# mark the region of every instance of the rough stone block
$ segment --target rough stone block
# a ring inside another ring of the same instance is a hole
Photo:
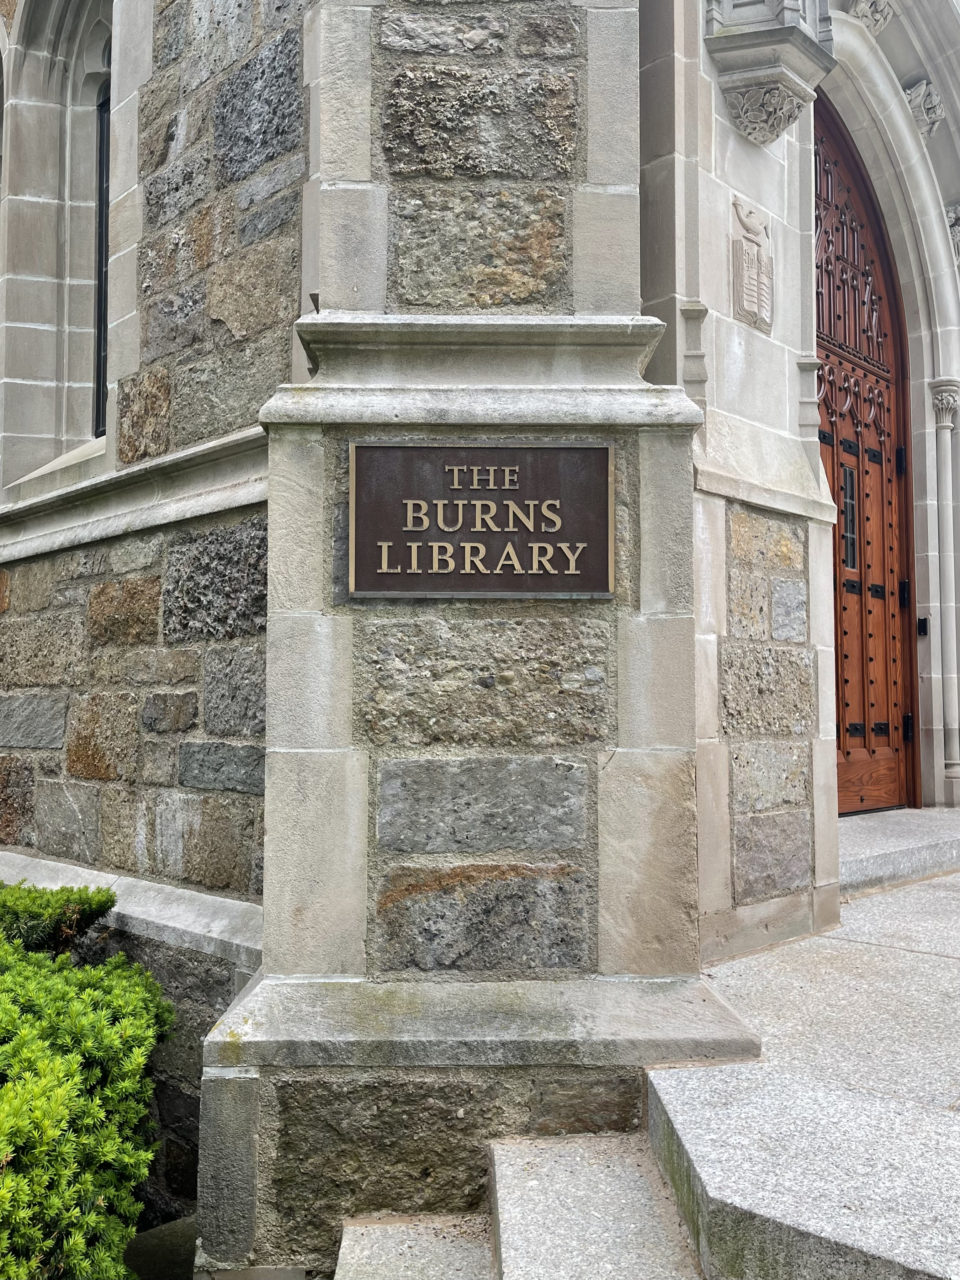
[[[0,756],[0,845],[20,845],[24,843],[32,826],[34,815],[34,770],[29,763],[15,756]]]
[[[266,242],[255,244],[232,255],[212,268],[208,278],[208,313],[211,320],[224,324],[234,339],[243,339],[267,329],[287,329],[298,315],[300,284],[300,256],[299,235],[286,233]]]
[[[222,81],[218,89],[214,109],[214,140],[218,174],[221,182],[231,182],[247,177],[268,162],[297,148],[301,143],[303,131],[303,94],[301,84],[301,39],[299,30],[291,28],[276,40],[262,48],[244,64]]]
[[[214,349],[193,363],[179,365],[176,370],[171,413],[173,437],[178,448],[190,445],[256,424],[260,408],[281,383],[289,380],[291,357],[289,331],[284,327],[245,342]]]
[[[93,684],[128,684],[175,685],[198,680],[201,672],[201,653],[195,649],[164,650],[155,646],[146,648],[119,649],[115,648],[95,649],[90,658],[90,677]]]
[[[543,179],[570,175],[575,151],[578,119],[576,74],[566,71],[476,69],[458,66],[415,65],[399,71],[388,89],[383,118],[383,148],[390,171],[397,175],[428,175],[441,178],[502,176]]]
[[[204,280],[192,281],[180,291],[168,294],[145,306],[142,319],[143,335],[142,358],[145,365],[167,356],[183,351],[202,342],[206,334],[206,290]]]
[[[567,275],[565,232],[566,201],[553,189],[518,191],[483,186],[480,190],[450,191],[441,188],[404,190],[394,198],[396,291],[401,303],[449,309],[555,302]]]
[[[266,623],[266,521],[261,515],[234,524],[206,531],[186,533],[175,539],[168,552],[163,591],[163,636],[168,643],[203,640],[228,640],[264,631]]]
[[[149,694],[145,700],[141,716],[141,723],[144,729],[152,733],[184,732],[197,725],[199,709],[198,695],[192,691],[182,693],[160,692]]]
[[[68,694],[58,692],[0,696],[0,747],[9,747],[35,749],[59,749],[64,741]]]
[[[250,746],[236,746],[228,743],[214,742],[207,743],[187,742],[180,748],[179,785],[205,790],[232,791],[263,795],[264,785],[264,756],[261,748]]]
[[[119,574],[131,573],[154,567],[161,558],[163,550],[163,540],[160,534],[140,537],[130,537],[113,544],[109,552],[109,565],[111,572]]]
[[[162,70],[180,58],[183,53],[186,41],[187,27],[187,7],[186,0],[176,0],[157,15],[154,27],[153,62],[155,72]]]
[[[81,683],[85,676],[84,633],[80,617],[74,612],[59,612],[23,619],[11,618],[0,625],[0,670],[5,686],[10,689],[43,686],[69,686]]]
[[[781,812],[737,817],[734,823],[734,883],[736,904],[756,902],[784,896],[810,886],[812,874],[812,818],[809,810],[794,809]]]
[[[160,578],[154,576],[107,582],[94,587],[90,594],[88,610],[88,626],[91,640],[98,645],[129,645],[148,644],[156,642],[159,624]]]
[[[373,622],[358,626],[357,704],[369,737],[377,744],[426,745],[436,743],[489,746],[519,745],[537,747],[604,741],[610,735],[612,717],[607,671],[612,640],[608,623],[592,619],[557,617],[551,619],[449,622],[440,620]]]
[[[208,146],[202,144],[176,158],[165,167],[143,179],[144,222],[148,229],[156,229],[179,217],[210,194],[212,187],[211,161]],[[165,145],[169,145],[167,133],[163,137]]]
[[[382,1210],[403,1213],[458,1213],[479,1210],[485,1203],[489,1140],[503,1135],[529,1133],[597,1132],[635,1126],[641,1111],[641,1074],[551,1068],[498,1073],[487,1070],[450,1070],[340,1071],[287,1076],[277,1081],[269,1119],[278,1125],[271,1177],[290,1252],[324,1275],[333,1275],[342,1218]]]
[[[554,968],[571,969],[587,967],[590,955],[586,875],[583,869],[567,865],[470,864],[437,868],[395,867],[384,877],[379,889],[376,908],[377,933],[373,954],[383,970],[435,970],[528,972]]]
[[[36,782],[32,838],[29,842],[47,856],[64,858],[79,863],[94,864],[99,854],[100,846],[99,832],[100,806],[99,788],[89,784],[40,779]]]
[[[802,643],[807,642],[807,590],[805,581],[801,579],[775,579],[772,584],[772,635],[775,640]]]
[[[156,813],[156,872],[169,879],[197,884],[210,889],[244,893],[248,891],[252,867],[257,850],[259,801],[244,795],[200,795],[167,789],[158,795]]]
[[[384,16],[380,29],[380,45],[393,52],[412,53],[489,55],[500,51],[508,29],[508,25],[489,12],[464,17],[421,13],[392,12]]]
[[[190,212],[182,219],[165,226],[161,231],[140,243],[138,251],[138,276],[142,298],[161,295],[180,286],[195,273],[208,269],[215,254],[226,251],[229,230],[232,226],[232,209],[227,205],[208,202]]]
[[[227,738],[242,737],[259,738],[265,733],[265,653],[260,646],[212,647],[207,650],[204,660],[204,727],[208,734]]]
[[[177,746],[175,742],[145,740],[142,744],[140,769],[141,779],[146,786],[175,786],[177,775]]]
[[[125,786],[106,786],[101,791],[100,850],[97,861],[100,866],[114,868],[138,875],[151,875],[154,871],[155,816],[151,797]]]
[[[76,700],[70,715],[66,756],[67,771],[75,778],[109,781],[136,778],[138,735],[137,729],[138,701],[135,695],[118,693],[95,693]]]
[[[810,801],[811,773],[811,752],[808,744],[759,742],[741,744],[731,748],[731,797],[734,810],[743,813],[760,812],[794,806],[808,805]]]
[[[247,246],[263,240],[282,227],[286,226],[297,218],[301,208],[301,197],[299,192],[289,192],[254,208],[253,212],[237,223],[237,238],[240,246]]]
[[[805,525],[801,519],[768,515],[750,508],[731,507],[729,521],[729,552],[731,559],[752,572],[759,573],[775,570],[803,571],[805,556]]]
[[[728,635],[741,639],[762,640],[770,637],[770,621],[769,580],[761,575],[734,569],[730,571],[728,583],[727,614]]]
[[[279,27],[289,20],[300,16],[309,0],[261,0],[262,19],[265,29],[273,29]]]
[[[723,733],[734,737],[751,738],[803,735],[811,732],[815,722],[813,662],[810,651],[766,645],[727,641],[721,644],[720,672],[721,722]]]
[[[516,40],[517,53],[522,57],[545,58],[568,58],[580,53],[582,27],[578,16],[555,11],[527,18],[519,27]]]
[[[586,834],[585,817],[587,776],[585,766],[551,757],[497,757],[454,760],[391,760],[380,765],[377,828],[380,846],[404,853],[479,853],[505,850],[552,851],[582,847]]]
[[[0,569],[0,614],[5,613],[10,608],[11,592],[11,577],[9,572],[4,569]]]
[[[225,69],[243,55],[250,43],[253,30],[253,0],[191,0],[190,43],[182,65],[182,91],[186,93],[197,88]]]
[[[170,443],[169,423],[170,401],[170,383],[168,370],[159,367],[141,372],[121,382],[118,387],[118,423],[117,446],[118,460],[126,465],[151,457],[162,456],[168,451]]]

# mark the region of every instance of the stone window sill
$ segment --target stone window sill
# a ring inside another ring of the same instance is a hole
[[[106,437],[99,437],[71,450],[27,475],[4,489],[2,505],[13,504],[42,496],[100,476],[107,470]]]

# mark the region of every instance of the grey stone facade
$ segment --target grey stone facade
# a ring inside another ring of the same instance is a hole
[[[0,841],[103,869],[114,869],[246,896],[259,894],[262,862],[264,650],[266,551],[264,519],[257,515],[118,540],[8,567],[0,612]],[[244,691],[237,700],[238,672]]]

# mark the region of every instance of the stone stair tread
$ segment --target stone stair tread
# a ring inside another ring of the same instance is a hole
[[[707,1276],[778,1280],[800,1276],[847,1280],[917,1280],[921,1277],[954,1280],[960,1275],[960,1116],[953,1111],[835,1085],[764,1064],[737,1064],[703,1069],[656,1070],[649,1074],[650,1131],[653,1150],[680,1197]]]
[[[848,816],[841,819],[839,829],[839,877],[842,890],[853,893],[881,886],[899,884],[960,869],[960,809],[929,808],[920,810],[910,809]]]
[[[335,1280],[496,1280],[489,1219],[481,1215],[395,1215],[383,1214],[345,1220]]]
[[[501,1280],[696,1280],[699,1274],[683,1232],[679,1214],[655,1163],[645,1134],[539,1139],[510,1139],[491,1143],[493,1201]]]

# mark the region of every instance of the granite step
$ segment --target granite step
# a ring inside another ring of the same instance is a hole
[[[844,817],[839,822],[839,877],[842,892],[850,894],[873,888],[899,884],[960,870],[960,809],[930,808],[888,811]]]
[[[678,1211],[655,1164],[645,1133],[542,1139],[508,1139],[491,1143],[491,1198],[500,1280],[697,1280],[699,1274],[684,1234]]]
[[[496,1280],[489,1218],[479,1215],[450,1216],[440,1215],[405,1216],[384,1214],[345,1220],[335,1280]]]
[[[708,1280],[955,1280],[960,1274],[960,1116],[954,1111],[881,1094],[846,1088],[764,1064],[740,1064],[717,1067],[655,1070],[649,1074],[649,1123],[652,1148],[676,1194]]]

